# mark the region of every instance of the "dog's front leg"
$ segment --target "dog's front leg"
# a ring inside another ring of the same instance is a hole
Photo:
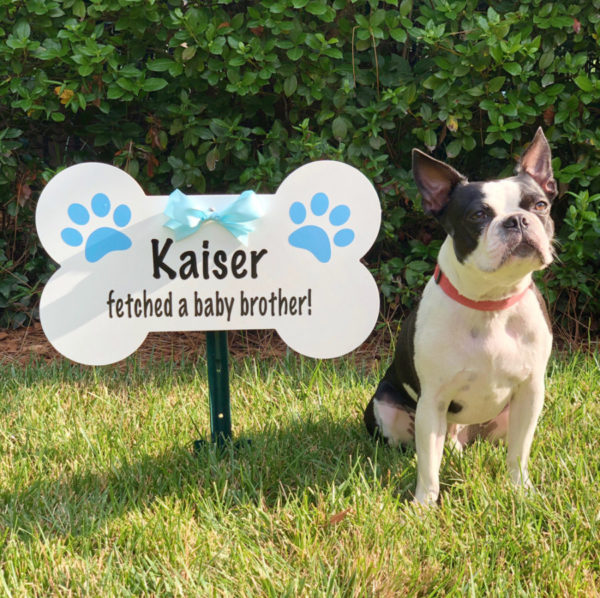
[[[544,400],[544,381],[543,374],[532,377],[520,386],[513,396],[510,403],[507,460],[509,474],[514,485],[525,489],[531,487],[528,470],[528,460],[534,434],[538,419],[541,412]]]
[[[428,505],[435,503],[439,494],[439,473],[444,446],[447,425],[445,409],[440,410],[439,403],[434,396],[429,396],[423,392],[418,402],[415,417],[415,436],[417,456],[417,483],[414,501],[421,504]]]

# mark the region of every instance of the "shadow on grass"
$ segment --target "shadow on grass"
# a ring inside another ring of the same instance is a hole
[[[297,422],[283,429],[269,427],[251,436],[246,435],[238,446],[231,443],[221,449],[208,443],[195,453],[191,443],[156,455],[137,455],[102,470],[78,472],[54,480],[40,479],[27,487],[0,493],[0,530],[9,528],[23,540],[45,537],[79,537],[92,535],[99,529],[128,514],[152,509],[155,502],[166,500],[180,502],[183,508],[200,509],[204,507],[223,513],[249,506],[273,507],[292,501],[316,501],[335,485],[337,494],[355,492],[357,485],[363,484],[382,491],[390,485],[400,500],[407,498],[415,480],[413,451],[403,452],[372,442],[358,422],[339,423],[325,417],[321,419]]]

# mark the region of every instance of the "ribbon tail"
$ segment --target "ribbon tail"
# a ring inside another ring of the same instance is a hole
[[[237,199],[228,206],[224,208],[219,212],[219,216],[227,219],[231,221],[242,222],[252,221],[260,218],[263,214],[262,206],[256,195],[253,191],[244,191]]]
[[[228,216],[224,217],[220,216],[213,219],[220,224],[239,240],[243,245],[247,245],[249,233],[250,233],[254,230],[254,226],[245,221],[237,221]]]
[[[254,225],[249,223],[261,217],[263,213],[262,208],[254,191],[244,191],[238,199],[215,215],[214,219],[220,223],[239,240],[242,244],[247,245],[249,233],[254,230]]]

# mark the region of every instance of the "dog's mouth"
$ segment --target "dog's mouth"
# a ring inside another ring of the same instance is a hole
[[[515,238],[514,242],[508,244],[502,260],[502,265],[512,258],[521,259],[536,259],[543,265],[547,264],[545,254],[537,240],[528,236],[521,236],[520,240]]]
[[[541,259],[541,252],[537,246],[527,240],[523,239],[520,243],[513,248],[511,252],[514,256],[521,258],[526,258],[531,256],[537,253]]]

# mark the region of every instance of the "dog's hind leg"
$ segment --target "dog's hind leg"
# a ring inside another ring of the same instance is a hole
[[[415,433],[414,424],[415,412],[406,406],[392,401],[387,401],[384,396],[380,398],[374,396],[366,407],[364,414],[364,419],[367,429],[371,435],[378,437],[382,437],[392,446],[404,445],[407,446],[414,446]]]
[[[479,438],[485,439],[495,443],[506,440],[508,431],[510,407],[508,405],[493,419],[481,424],[466,425],[461,427],[456,436],[457,442],[463,447]]]
[[[448,423],[447,427],[446,438],[446,442],[449,447],[453,450],[460,453],[464,447],[463,443],[459,437],[461,433],[465,426],[457,424],[452,423]]]

